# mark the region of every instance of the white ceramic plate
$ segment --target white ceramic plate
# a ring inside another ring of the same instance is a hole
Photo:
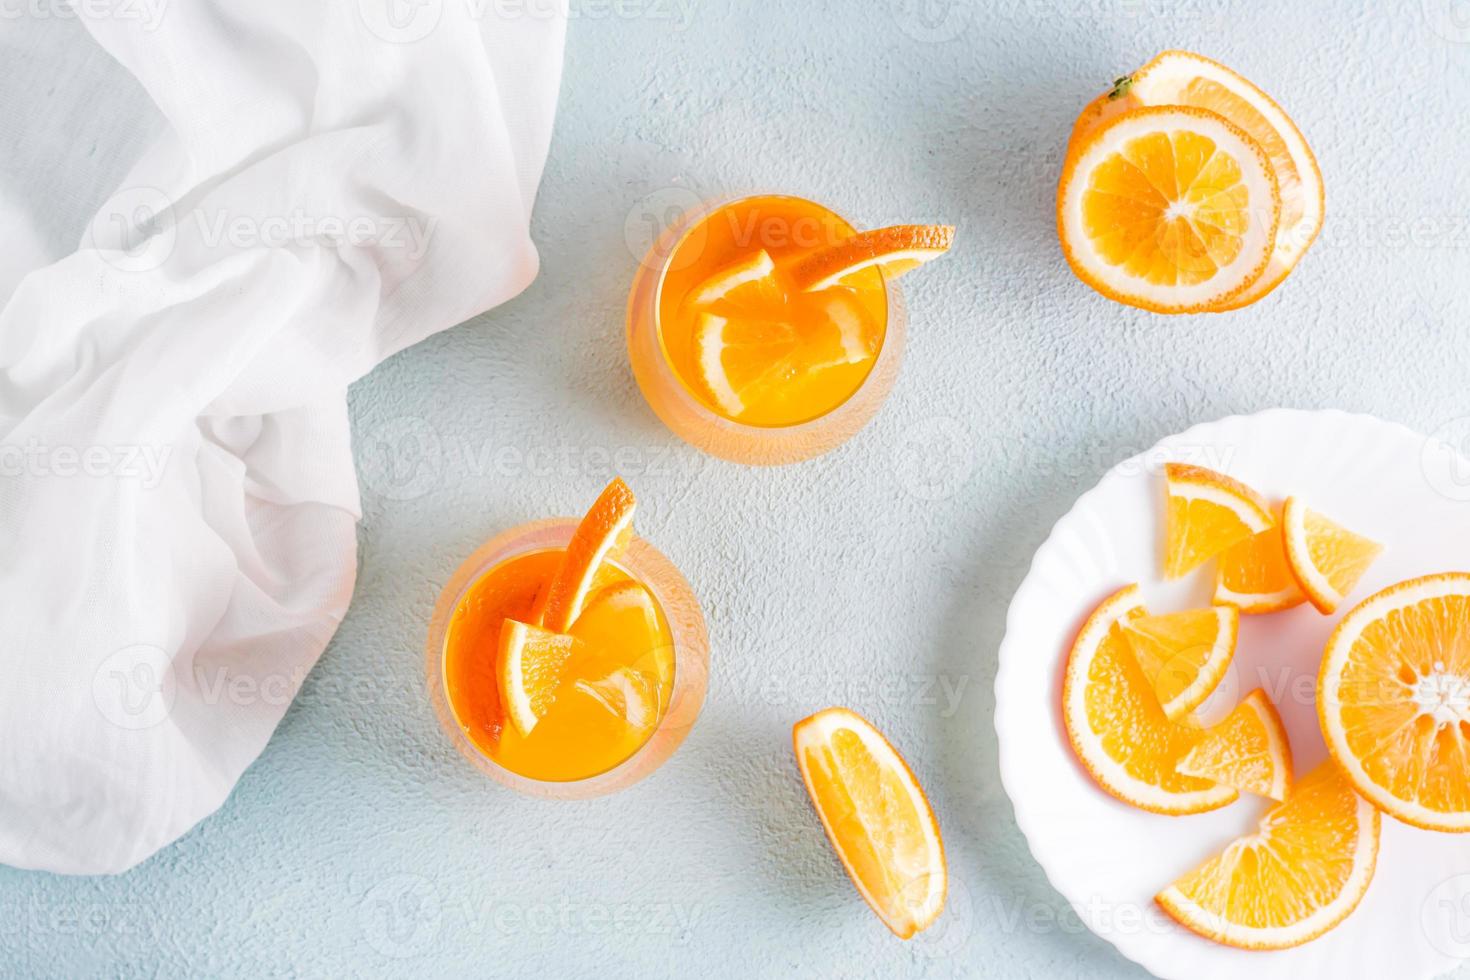
[[[1451,969],[1470,955],[1470,837],[1419,831],[1385,817],[1376,877],[1359,908],[1337,929],[1304,946],[1281,952],[1247,952],[1212,943],[1174,924],[1151,900],[1160,889],[1254,827],[1269,803],[1250,796],[1213,813],[1182,817],[1152,815],[1112,799],[1092,782],[1072,755],[1060,714],[1061,671],[1075,632],[1099,601],[1126,583],[1141,582],[1152,609],[1207,603],[1213,562],[1181,583],[1159,587],[1163,499],[1162,463],[1190,461],[1237,477],[1278,502],[1290,492],[1354,530],[1386,543],[1386,550],[1337,614],[1322,617],[1309,604],[1278,614],[1244,617],[1233,673],[1205,707],[1219,715],[1250,689],[1263,686],[1281,710],[1301,775],[1326,758],[1313,703],[1320,654],[1332,626],[1356,602],[1390,583],[1425,573],[1470,568],[1470,466],[1444,443],[1365,415],[1277,410],[1197,426],[1114,468],[1057,523],[1010,605],[996,684],[1001,775],[1022,832],[1051,881],[1091,929],[1158,977],[1169,979],[1362,977],[1429,978]]]

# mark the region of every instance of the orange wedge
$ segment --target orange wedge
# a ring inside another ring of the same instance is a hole
[[[656,681],[641,671],[629,668],[618,668],[604,677],[593,680],[579,679],[573,682],[573,687],[594,700],[625,725],[630,739],[636,744],[640,744],[657,724],[660,716],[660,701]]]
[[[1260,951],[1296,947],[1333,929],[1354,910],[1366,892],[1375,871],[1380,831],[1380,814],[1359,795],[1330,761],[1303,778],[1289,798],[1266,813],[1256,833],[1237,839],[1222,852],[1160,893],[1155,899],[1168,914],[1191,931],[1225,945]]]
[[[1166,716],[1170,721],[1181,721],[1203,703],[1223,679],[1234,656],[1238,636],[1239,610],[1217,606],[1159,615],[1146,615],[1128,619],[1121,624],[1127,642]]]
[[[871,724],[846,708],[829,708],[795,724],[793,732],[794,753],[809,795],[831,843],[862,897],[890,930],[903,940],[932,925],[943,909],[947,888],[947,869],[940,832],[927,798],[903,758]]]
[[[593,649],[628,647],[633,637],[648,637],[647,650],[641,653],[634,650],[630,669],[650,677],[655,691],[672,692],[675,662],[673,647],[667,642],[668,630],[652,596],[643,584],[626,578],[593,593],[584,610],[569,628],[569,634]],[[668,705],[661,700],[657,706],[659,714]]]
[[[1165,468],[1166,486],[1166,531],[1164,573],[1167,578],[1178,578],[1225,550],[1271,527],[1274,522],[1268,503],[1253,490],[1236,480],[1205,468],[1170,462]]]
[[[1263,90],[1231,69],[1200,55],[1184,51],[1165,51],[1130,75],[1115,80],[1111,89],[1089,104],[1075,123],[1068,153],[1072,153],[1096,127],[1127,110],[1145,106],[1189,106],[1214,111],[1245,131],[1266,153],[1277,179],[1281,201],[1281,215],[1268,267],[1260,279],[1218,309],[1242,307],[1264,296],[1284,280],[1316,238],[1323,224],[1325,197],[1321,173],[1310,147],[1294,122]]]
[[[1230,547],[1218,556],[1214,603],[1235,606],[1244,614],[1262,614],[1292,608],[1306,601],[1306,596],[1298,585],[1288,563],[1282,529],[1279,524]]]
[[[1128,645],[1122,625],[1146,614],[1137,585],[1124,588],[1103,602],[1082,627],[1069,654],[1063,685],[1063,713],[1068,736],[1078,759],[1100,787],[1117,798],[1151,812],[1176,815],[1197,813],[1225,806],[1239,797],[1234,788],[1177,772],[1177,763],[1197,745],[1204,733],[1200,728],[1171,721],[1165,714]]]
[[[1352,532],[1308,508],[1296,497],[1286,500],[1282,522],[1285,547],[1290,570],[1301,588],[1316,608],[1324,614],[1332,613],[1357,583],[1382,550],[1382,545]]]
[[[775,288],[773,277],[775,266],[771,256],[762,248],[722,269],[693,289],[683,302],[696,306],[707,306],[720,301],[740,302],[744,294],[759,295]]]
[[[1210,728],[1204,737],[1176,766],[1180,772],[1280,801],[1287,799],[1292,783],[1292,758],[1288,739],[1279,714],[1262,689],[1257,689],[1246,696],[1222,722]]]
[[[1217,113],[1200,107],[1136,107],[1106,120],[1083,138],[1064,164],[1057,197],[1057,228],[1065,258],[1078,277],[1111,300],[1160,313],[1208,312],[1237,301],[1263,277],[1270,263],[1282,205],[1276,176],[1267,153],[1246,131]]]
[[[602,492],[577,527],[565,551],[564,560],[539,601],[539,624],[555,633],[565,633],[568,627],[578,616],[605,560],[623,548],[632,537],[632,522],[635,505],[634,495],[621,478],[614,478]]]
[[[891,280],[945,253],[953,243],[955,227],[946,225],[899,225],[859,233],[835,245],[824,248],[804,258],[793,267],[790,278],[798,291],[815,291],[838,285],[856,285],[862,271],[877,267],[886,279]]]
[[[521,735],[529,735],[554,702],[567,663],[581,648],[581,643],[573,637],[549,631],[529,624],[507,619],[501,631],[496,676],[501,700],[512,723]]]
[[[1470,573],[1452,572],[1409,580],[1374,594],[1345,615],[1332,634],[1321,661],[1317,691],[1319,718],[1329,750],[1360,793],[1379,808],[1406,823],[1429,830],[1470,833]]]
[[[803,399],[803,384],[815,382],[826,369],[875,361],[881,341],[881,330],[871,323],[861,303],[845,292],[832,291],[792,301],[791,308],[805,311],[799,315],[771,313],[769,318],[758,318],[737,310],[726,316],[703,312],[696,321],[693,342],[699,380],[715,406],[730,418],[767,425],[773,412],[780,413],[783,404]]]

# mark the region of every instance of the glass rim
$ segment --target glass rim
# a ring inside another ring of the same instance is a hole
[[[439,593],[431,618],[425,648],[425,666],[429,697],[444,733],[473,766],[501,784],[526,795],[556,799],[582,799],[618,792],[654,772],[679,747],[700,714],[708,683],[708,637],[703,614],[687,581],[667,557],[635,533],[617,563],[651,591],[670,626],[675,663],[674,682],[668,705],[653,732],[632,754],[608,770],[575,780],[545,780],[527,776],[500,764],[477,746],[462,729],[446,689],[445,660],[449,622],[467,592],[486,573],[506,561],[526,554],[565,546],[579,522],[576,518],[549,518],[517,525],[484,542],[456,568]]]

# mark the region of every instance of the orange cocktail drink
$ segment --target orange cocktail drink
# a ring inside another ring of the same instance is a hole
[[[765,195],[720,204],[677,224],[656,242],[635,276],[628,309],[628,346],[635,377],[651,407],[674,432],[701,449],[737,462],[772,464],[797,461],[828,451],[856,433],[875,413],[896,379],[904,341],[904,312],[894,277],[948,249],[953,229],[940,226],[899,226],[861,233],[829,209],[800,197]]]
[[[631,533],[632,494],[615,480],[585,519],[541,521],[511,530],[484,545],[462,565],[440,596],[431,627],[427,653],[431,695],[446,731],[473,763],[502,782],[524,792],[553,797],[584,797],[618,790],[649,773],[670,756],[696,718],[703,699],[707,669],[707,639],[700,609],[683,577],[659,552]]]

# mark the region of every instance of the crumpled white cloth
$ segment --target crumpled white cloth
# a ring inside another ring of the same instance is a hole
[[[527,224],[550,138],[561,65],[566,10],[548,0],[54,0],[17,0],[0,19],[0,652],[0,863],[72,873],[118,872],[137,864],[218,808],[264,745],[345,613],[354,587],[358,503],[344,388],[390,354],[516,295],[538,271]]]

